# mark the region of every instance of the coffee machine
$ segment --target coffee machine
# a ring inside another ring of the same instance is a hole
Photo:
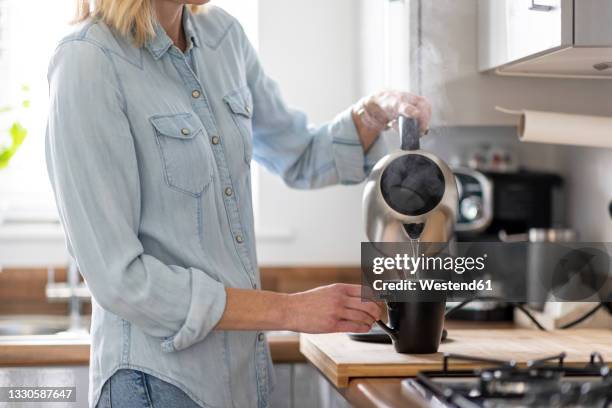
[[[563,208],[561,199],[563,180],[558,174],[521,170],[510,172],[487,172],[465,167],[454,167],[453,171],[457,180],[459,195],[455,230],[458,241],[505,241],[515,234],[526,234],[531,228],[546,229],[554,227],[561,223]]]
[[[455,230],[457,242],[506,242],[527,241],[529,231],[543,231],[559,226],[562,222],[562,189],[563,181],[558,174],[523,170],[507,171],[483,171],[466,167],[454,167],[453,171],[457,181],[459,194]],[[480,301],[471,303],[451,314],[450,319],[478,321],[509,321],[513,319],[513,307],[504,303],[492,301]],[[512,251],[508,250],[505,265],[515,265],[515,271],[526,271],[527,247],[514,247]],[[526,285],[528,277],[517,274],[517,279],[523,279]],[[488,293],[488,295],[504,296],[500,293]],[[516,253],[521,250],[526,253]]]

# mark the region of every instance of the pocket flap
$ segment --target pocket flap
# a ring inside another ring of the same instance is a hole
[[[246,86],[240,89],[229,94],[224,97],[224,100],[227,104],[231,111],[235,114],[241,115],[248,118],[252,117],[252,104],[248,95],[249,90]]]
[[[168,137],[183,139],[190,139],[196,136],[202,129],[202,127],[197,117],[196,117],[191,113],[178,113],[180,114],[164,115],[157,115],[150,118],[151,123],[154,126],[158,133]]]

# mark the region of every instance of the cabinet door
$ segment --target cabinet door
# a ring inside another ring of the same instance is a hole
[[[612,47],[612,2],[608,1],[594,0],[578,0],[575,5],[575,46],[604,47]]]
[[[491,69],[523,58],[572,43],[572,2],[567,0],[480,0],[479,7],[479,36],[480,46],[479,65],[481,70]]]
[[[544,51],[561,46],[561,0],[506,0],[507,38],[507,54],[510,61],[517,60]]]

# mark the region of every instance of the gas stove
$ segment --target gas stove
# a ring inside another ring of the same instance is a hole
[[[513,361],[504,361],[453,354],[445,354],[442,370],[420,372],[415,379],[402,380],[402,392],[426,400],[429,406],[434,407],[474,408],[481,407],[593,407],[612,408],[612,376],[608,365],[599,353],[594,352],[590,355],[590,360],[580,367],[564,365],[564,353],[528,362],[526,366],[520,367]],[[461,370],[448,368],[451,361],[490,363],[491,367],[474,370]]]

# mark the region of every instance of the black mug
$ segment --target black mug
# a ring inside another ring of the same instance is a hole
[[[445,300],[425,301],[387,302],[389,326],[380,320],[376,323],[391,337],[395,349],[398,353],[419,354],[427,354],[437,352],[443,333],[445,309]]]

